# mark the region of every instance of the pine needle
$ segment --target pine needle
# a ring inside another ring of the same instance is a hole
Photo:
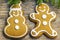
[[[44,3],[43,2],[43,0],[38,0],[37,3],[38,4]]]
[[[55,5],[55,0],[51,0],[51,4],[54,5]]]
[[[58,8],[60,8],[60,0],[58,0]]]
[[[13,5],[11,4],[16,4],[20,3],[21,0],[8,0],[8,4]]]

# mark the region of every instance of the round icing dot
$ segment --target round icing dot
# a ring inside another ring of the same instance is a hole
[[[15,23],[18,23],[19,22],[18,19],[15,19]]]
[[[18,24],[17,26],[16,24],[15,29],[18,30],[19,28]]]
[[[44,19],[48,16],[44,14],[45,15],[42,15],[43,20]]]
[[[43,21],[43,25],[47,25],[47,22],[45,21]]]
[[[46,6],[43,7],[46,8]]]
[[[39,8],[41,8],[40,6]]]

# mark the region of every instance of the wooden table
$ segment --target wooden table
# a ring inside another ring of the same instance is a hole
[[[7,24],[7,19],[9,16],[9,8],[7,3],[6,0],[0,0],[0,40],[60,40],[60,9],[58,9],[54,7],[49,4],[50,8],[50,10],[52,10],[56,12],[57,17],[55,21],[53,22],[52,23],[52,28],[57,31],[58,35],[55,39],[50,39],[43,35],[39,38],[37,39],[33,39],[35,38],[30,37],[29,33],[23,38],[21,39],[13,39],[5,37],[4,33],[3,32],[4,28]],[[28,16],[30,16],[28,15],[35,12],[35,10],[34,9],[36,5],[34,4],[36,4],[34,0],[27,0],[29,1],[25,0],[26,1],[22,3],[22,8],[24,12],[24,16],[26,17],[26,24],[28,25],[29,31],[29,32],[33,29],[35,25],[34,23],[30,21]]]

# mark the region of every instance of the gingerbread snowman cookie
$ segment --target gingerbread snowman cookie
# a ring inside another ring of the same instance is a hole
[[[23,14],[21,6],[21,1],[19,4],[15,4],[11,6],[10,10],[9,14],[10,12],[10,16],[7,20],[8,25],[5,27],[4,32],[7,36],[14,38],[19,38],[23,37],[27,34],[28,30],[27,26],[25,22],[26,21],[24,16],[23,15]]]
[[[50,38],[55,38],[57,36],[57,32],[56,31],[52,29],[52,26],[51,21],[53,21],[56,17],[56,16],[55,12],[49,12],[49,6],[47,4],[43,3],[41,3],[41,4],[36,6],[36,12],[38,13],[34,13],[30,14],[30,20],[37,23],[36,24],[36,25],[34,29],[32,29],[31,34],[33,37],[37,38],[41,36],[43,34],[44,34]]]

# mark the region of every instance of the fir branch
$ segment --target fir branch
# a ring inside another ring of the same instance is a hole
[[[44,2],[49,2],[51,0],[44,0]]]
[[[36,0],[36,2],[38,5],[44,2],[48,2],[55,6],[60,7],[60,0]],[[26,1],[24,0],[8,0],[8,4],[12,5],[13,4],[17,4],[21,2],[19,1]]]
[[[46,2],[49,2],[49,0],[46,0]]]
[[[37,0],[37,4],[39,4],[43,3],[43,0]]]
[[[8,0],[8,4],[13,5],[11,4],[16,4],[20,3],[21,0]]]
[[[58,0],[58,8],[60,8],[60,0]]]
[[[55,0],[51,0],[51,4],[54,5],[55,5]]]

